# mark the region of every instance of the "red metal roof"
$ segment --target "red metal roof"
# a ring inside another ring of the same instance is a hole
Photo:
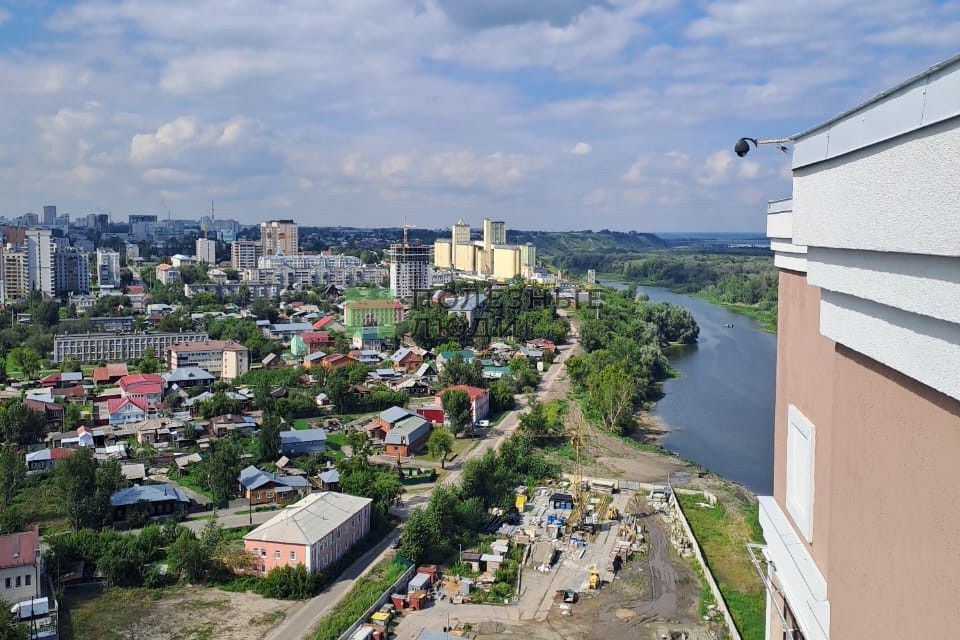
[[[38,527],[34,526],[33,530],[0,536],[0,569],[18,567],[35,564],[36,559],[36,553],[39,543]]]
[[[107,403],[108,413],[112,414],[116,412],[128,403],[132,404],[139,408],[144,412],[148,412],[148,404],[146,400],[141,398],[132,398],[126,397],[124,398],[111,398]]]
[[[454,390],[460,390],[467,393],[471,401],[475,401],[477,398],[482,397],[489,393],[486,389],[465,385],[455,385],[441,391],[438,396],[442,397],[447,391]]]
[[[326,316],[319,319],[313,323],[313,326],[318,329],[322,328],[334,320],[334,316]]]
[[[301,339],[308,345],[315,344],[325,344],[331,342],[328,332],[322,331],[317,332],[305,332],[300,334]]]

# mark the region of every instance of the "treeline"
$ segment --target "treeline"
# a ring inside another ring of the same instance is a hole
[[[692,315],[686,310],[671,304],[636,300],[621,292],[604,291],[598,317],[590,310],[581,310],[580,342],[586,353],[567,359],[566,366],[575,389],[583,393],[584,412],[613,432],[626,435],[635,428],[634,411],[638,404],[656,397],[659,392],[658,382],[669,374],[669,365],[662,348],[671,343],[692,343],[697,340],[699,329]]]

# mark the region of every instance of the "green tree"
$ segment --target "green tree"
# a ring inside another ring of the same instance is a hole
[[[74,402],[68,402],[64,408],[64,429],[69,430],[73,430],[81,423],[82,417],[82,411],[80,405]]]
[[[483,386],[483,373],[482,364],[478,357],[468,362],[458,353],[449,360],[444,363],[443,369],[440,373],[440,382],[443,387],[459,385],[478,386]]]
[[[6,510],[11,504],[16,494],[23,485],[26,479],[26,467],[23,455],[12,445],[4,445],[0,451],[0,509]]]
[[[8,361],[23,374],[26,379],[33,379],[39,374],[42,364],[40,356],[35,349],[27,346],[23,346],[12,349],[7,356]]]
[[[509,379],[505,377],[501,377],[490,385],[488,389],[490,396],[491,407],[493,411],[504,411],[512,409],[515,405],[514,392],[514,388]]]
[[[184,529],[170,547],[168,554],[169,568],[176,574],[183,574],[189,582],[202,582],[207,576],[212,560],[211,555],[208,548],[188,530]]]
[[[279,416],[273,413],[265,413],[263,417],[259,431],[257,435],[258,450],[259,456],[261,461],[275,461],[279,458],[280,452],[280,441],[281,421]]]
[[[212,443],[208,457],[202,464],[200,471],[200,476],[205,487],[212,493],[215,500],[220,501],[227,500],[235,495],[238,477],[242,466],[241,457],[243,452],[242,447],[237,439],[231,437],[218,440]]]
[[[64,359],[60,367],[60,372],[78,372],[82,371],[82,367],[79,358],[74,355],[67,355]]]
[[[5,614],[0,616],[0,640],[26,640],[30,637],[28,625],[16,623],[8,613],[10,609],[10,605],[0,600],[0,608]]]
[[[67,518],[76,531],[86,527],[95,528],[98,510],[95,501],[97,486],[96,479],[97,463],[93,456],[93,452],[88,448],[81,448],[59,462],[54,471],[54,484],[57,494],[57,507],[61,514]]]
[[[37,411],[29,410],[19,399],[15,399],[4,406],[0,408],[0,433],[5,442],[26,445],[35,443],[40,441],[45,431],[45,424],[43,414]]]
[[[455,436],[464,431],[473,421],[471,404],[469,395],[465,391],[458,389],[451,389],[444,392],[442,396],[442,404],[447,420],[450,425],[450,429]]]
[[[445,468],[445,462],[446,458],[453,450],[454,440],[449,430],[441,426],[437,426],[432,431],[427,443],[427,449],[432,458],[440,458],[441,462],[441,469]]]
[[[161,368],[161,364],[153,349],[148,348],[144,352],[139,362],[139,368],[142,373],[157,373]]]

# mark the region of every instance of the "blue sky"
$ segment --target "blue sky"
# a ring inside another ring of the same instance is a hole
[[[770,0],[349,0],[86,1],[75,3],[0,0],[0,215],[13,216],[53,203],[73,215],[109,210],[118,220],[133,212],[165,213],[164,200],[175,217],[197,217],[215,201],[218,214],[248,222],[281,215],[312,225],[399,225],[404,217],[422,227],[445,226],[462,216],[476,225],[485,216],[504,218],[513,229],[762,230],[765,200],[789,194],[789,158],[767,148],[739,160],[730,151],[738,136],[786,136],[817,123],[956,52],[960,30],[960,3],[907,0],[774,2]]]

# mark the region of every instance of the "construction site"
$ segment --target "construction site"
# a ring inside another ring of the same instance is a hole
[[[717,640],[726,636],[723,619],[714,606],[701,604],[701,578],[695,569],[691,544],[678,522],[668,487],[621,487],[619,481],[573,478],[554,486],[537,488],[528,500],[518,494],[518,505],[523,505],[520,524],[500,526],[500,545],[517,545],[523,548],[523,560],[514,595],[496,602],[473,603],[471,592],[482,585],[484,577],[468,579],[447,575],[429,599],[429,605],[399,617],[393,630],[398,639],[417,638],[422,628],[447,629],[454,634],[482,638],[607,638],[629,633],[629,637],[656,640]]]

